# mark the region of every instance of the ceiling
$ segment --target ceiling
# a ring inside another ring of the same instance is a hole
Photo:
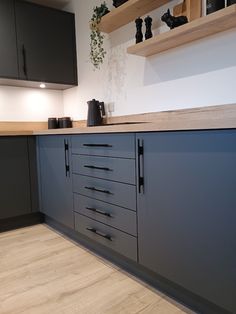
[[[62,9],[65,5],[69,3],[70,0],[26,0],[29,2],[37,3],[43,5],[56,8]]]

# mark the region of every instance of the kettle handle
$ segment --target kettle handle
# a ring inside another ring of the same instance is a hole
[[[105,114],[105,109],[104,102],[101,102],[99,103],[101,112],[102,112],[102,116],[105,116],[106,112]]]

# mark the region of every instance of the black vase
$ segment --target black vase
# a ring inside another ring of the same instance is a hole
[[[236,4],[236,0],[227,0],[227,6],[229,6],[233,4]]]
[[[207,14],[210,14],[216,11],[224,8],[225,6],[225,0],[207,0],[206,7],[207,10],[206,11]]]

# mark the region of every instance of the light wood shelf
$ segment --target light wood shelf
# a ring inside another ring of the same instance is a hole
[[[181,26],[169,31],[158,35],[152,38],[140,43],[139,43],[127,48],[127,53],[147,57],[185,44],[220,32],[236,27],[236,4],[211,14],[200,18],[193,21],[187,24]]]
[[[171,0],[130,0],[125,3],[117,8],[113,9],[110,13],[106,14],[102,19],[99,25],[99,28],[102,32],[109,33],[127,24],[132,21],[133,21],[138,17],[143,15],[169,2],[171,2]]]

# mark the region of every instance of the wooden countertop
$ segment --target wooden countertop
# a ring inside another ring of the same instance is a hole
[[[152,113],[141,114],[126,116],[114,117],[107,119],[106,123],[117,123],[117,125],[102,126],[94,127],[86,127],[86,122],[82,121],[74,122],[74,127],[66,129],[59,129],[47,130],[47,122],[25,123],[17,123],[9,122],[10,126],[5,122],[0,123],[0,136],[35,135],[70,134],[80,134],[103,133],[115,133],[138,132],[170,131],[191,130],[224,129],[236,129],[236,104],[230,105],[223,105],[171,111]],[[118,124],[126,122],[138,122],[135,124]]]

